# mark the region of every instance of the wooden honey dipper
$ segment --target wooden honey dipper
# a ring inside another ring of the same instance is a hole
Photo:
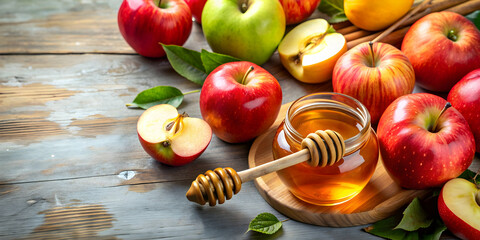
[[[342,159],[345,152],[345,145],[343,137],[337,132],[330,130],[319,130],[314,133],[310,133],[301,143],[302,150],[268,163],[246,170],[237,173],[233,168],[217,168],[214,170],[209,170],[204,174],[199,174],[186,194],[187,200],[203,205],[208,202],[210,206],[215,206],[217,201],[221,204],[232,198],[233,194],[237,194],[240,191],[242,182],[247,182],[263,175],[289,167],[299,163],[307,161],[312,167],[318,167],[330,166]]]

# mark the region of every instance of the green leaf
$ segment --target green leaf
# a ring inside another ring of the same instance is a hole
[[[324,13],[331,17],[328,21],[330,23],[336,23],[343,22],[348,20],[345,14],[344,9],[344,4],[343,0],[322,0],[318,8],[319,11]]]
[[[258,215],[250,222],[248,229],[248,231],[250,230],[266,234],[273,234],[279,230],[282,226],[282,222],[279,221],[276,216],[270,213],[262,213]]]
[[[399,224],[394,229],[403,229],[409,231],[414,231],[420,228],[426,228],[430,226],[433,220],[422,207],[418,198],[415,198],[408,206],[403,213],[403,217]]]
[[[319,11],[324,13],[328,15],[328,16],[332,16],[339,13],[344,13],[344,4],[343,0],[322,0],[318,8]]]
[[[480,10],[479,10],[472,12],[472,13],[465,16],[468,19],[474,23],[479,30],[480,28]]]
[[[169,104],[177,108],[181,103],[183,101],[184,95],[180,90],[174,87],[168,86],[158,86],[153,88],[145,90],[138,94],[136,98],[134,99],[132,103],[128,104],[127,103],[127,107],[138,107],[143,109],[147,109],[150,107],[160,104]]]
[[[334,23],[338,23],[343,22],[348,20],[348,19],[345,14],[346,13],[340,13],[333,15],[328,21],[328,22],[333,24]]]
[[[389,218],[379,221],[363,230],[369,233],[381,237],[394,240],[410,240],[408,239],[416,240],[420,239],[433,240],[438,240],[443,232],[446,228],[438,214],[436,206],[432,206],[432,209],[428,209],[431,211],[426,211],[421,207],[420,202],[416,197],[405,210],[403,214],[398,214]],[[430,204],[439,200],[435,197],[431,197],[424,200],[424,204]],[[422,221],[415,219],[419,216],[411,216],[412,214],[422,216]],[[405,230],[405,228],[414,229],[416,230]],[[423,224],[419,224],[420,221]]]
[[[400,240],[405,239],[406,235],[407,235],[407,231],[400,229],[394,229],[394,227],[398,225],[398,224],[401,220],[402,216],[401,215],[397,215],[381,220],[366,228],[364,230],[369,233],[377,236],[394,240]]]
[[[228,55],[210,52],[203,49],[202,48],[201,55],[201,60],[206,73],[208,74],[218,67],[219,66],[225,63],[237,61],[241,61],[241,60]]]
[[[179,74],[189,80],[200,85],[202,85],[207,76],[205,69],[202,63],[201,55],[199,52],[184,48],[180,46],[172,45],[162,45],[165,51],[168,59],[174,70]]]
[[[427,240],[439,240],[443,232],[447,229],[443,222],[439,219],[437,218],[433,223],[428,229],[430,231],[426,231],[422,236],[422,239]]]
[[[471,182],[476,184],[480,184],[480,175],[478,176],[477,177],[475,183],[473,180],[476,174],[476,173],[468,169],[462,173],[458,178],[462,178],[467,180]]]

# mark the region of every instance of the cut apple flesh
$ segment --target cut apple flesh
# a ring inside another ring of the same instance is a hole
[[[294,77],[300,81],[310,83],[317,83],[324,82],[331,79],[334,66],[339,57],[347,51],[346,41],[342,34],[336,33],[327,33],[330,26],[324,19],[314,19],[300,24],[287,34],[280,44],[278,49],[281,61],[283,65],[290,73]]]
[[[209,143],[211,139],[212,132],[210,127],[204,120],[197,118],[190,118],[188,117],[183,119],[183,123],[180,134],[175,134],[171,139],[171,145],[173,152],[180,156],[185,157],[192,156],[196,154],[201,150],[205,149]]]
[[[480,194],[480,190],[472,183],[464,179],[457,179],[459,178],[448,181],[445,185],[442,191],[442,196],[444,200],[446,206],[457,216],[471,226],[476,229],[480,229],[480,218],[477,216],[480,216],[480,206],[477,199]]]
[[[178,116],[178,113],[176,108],[170,105],[163,104],[154,106],[146,110],[141,116],[138,121],[137,126],[137,131],[145,141],[152,143],[157,143],[162,142],[167,140],[167,136],[166,125]]]
[[[165,104],[157,105],[146,110],[139,119],[137,125],[137,130],[139,134],[144,141],[154,144],[162,144],[163,147],[171,147],[174,153],[182,157],[188,157],[197,154],[208,146],[211,139],[212,133],[210,126],[203,120],[198,118],[180,117],[175,107]],[[179,118],[182,118],[176,123],[174,122]],[[173,125],[174,123],[180,126]]]

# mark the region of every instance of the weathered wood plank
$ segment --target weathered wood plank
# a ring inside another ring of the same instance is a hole
[[[131,101],[142,90],[159,85],[173,85],[186,92],[201,87],[182,78],[172,70],[168,62],[164,59],[153,60],[134,55],[88,55],[62,55],[0,56],[0,100],[0,146],[7,150],[0,152],[4,167],[11,170],[2,176],[3,180],[11,182],[24,182],[85,177],[118,173],[125,170],[136,171],[145,175],[148,182],[169,181],[177,179],[194,178],[194,173],[190,169],[208,169],[218,166],[230,166],[242,169],[247,168],[246,161],[249,143],[233,145],[225,143],[215,137],[206,153],[191,166],[180,168],[171,168],[158,164],[144,153],[138,142],[136,134],[136,120],[143,110],[127,109],[124,104]],[[284,93],[283,102],[289,102],[307,93],[322,90],[327,91],[331,90],[331,84],[311,85],[302,84],[294,80],[280,65],[278,55],[274,55],[271,61],[264,66],[278,78]],[[199,94],[186,96],[181,108],[192,116],[201,117],[198,106]]]
[[[272,212],[281,220],[287,219],[270,207],[260,196],[252,183],[245,183],[242,187],[242,191],[225,205],[215,207],[201,206],[188,202],[185,198],[185,193],[191,181],[181,181],[150,184],[154,190],[143,193],[131,192],[128,186],[113,186],[117,176],[105,176],[105,177],[36,183],[19,184],[20,191],[13,192],[0,198],[0,237],[5,239],[22,238],[34,238],[57,239],[61,237],[80,237],[108,239],[149,239],[153,238],[192,239],[212,239],[239,238],[264,239],[262,235],[251,232],[245,234],[251,219],[261,212]],[[310,239],[314,236],[323,239],[342,239],[350,234],[357,239],[376,239],[370,235],[361,231],[359,227],[353,228],[328,228],[309,225],[291,220],[284,223],[283,229],[274,236],[280,239]]]
[[[121,0],[107,0],[93,1],[89,0],[73,1],[17,1],[1,0],[0,5],[0,31],[0,53],[81,53],[85,52],[104,53],[121,53],[130,54],[135,53],[124,40],[119,32],[116,20],[117,9],[121,5]]]

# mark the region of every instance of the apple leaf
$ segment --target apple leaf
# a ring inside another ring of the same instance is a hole
[[[394,229],[403,229],[409,231],[414,231],[420,228],[426,228],[430,226],[433,220],[426,212],[422,207],[418,198],[415,198],[408,206],[403,213],[403,217],[399,224]]]
[[[176,72],[187,79],[202,86],[207,74],[201,60],[201,55],[199,52],[184,48],[180,46],[172,45],[162,45],[165,51],[168,59],[171,65]]]
[[[346,13],[337,13],[339,14],[334,14],[328,21],[328,22],[333,24],[334,23],[338,23],[343,22],[348,20],[348,19],[345,14]]]
[[[202,48],[201,55],[201,60],[206,73],[208,74],[218,67],[219,66],[225,63],[238,61],[242,61],[241,60],[228,55],[210,52],[203,49]]]
[[[279,221],[276,216],[270,213],[264,212],[266,213],[261,213],[254,218],[250,223],[247,232],[251,230],[254,231],[270,235],[276,233],[282,226],[282,222]]]
[[[467,180],[478,185],[479,183],[480,185],[480,175],[475,178],[475,174],[476,176],[476,173],[468,169],[462,173],[458,178],[462,178]],[[475,183],[474,181],[474,177],[475,179]]]
[[[328,15],[331,18],[327,21],[330,23],[337,23],[341,22],[346,21],[348,20],[345,14],[344,9],[344,4],[343,0],[322,0],[318,8],[319,11]]]
[[[427,229],[431,231],[429,231],[425,232],[422,236],[422,239],[427,240],[439,240],[444,230],[445,231],[447,229],[443,222],[438,218],[436,218],[432,225]]]
[[[183,101],[184,95],[180,90],[174,87],[168,86],[158,86],[153,88],[145,90],[138,94],[131,104],[125,104],[129,107],[135,107],[144,109],[148,109],[150,107],[160,104],[169,104],[177,108],[181,103]]]
[[[446,228],[439,216],[437,211],[437,207],[434,203],[439,200],[437,197],[429,197],[424,200],[424,204],[428,204],[429,208],[424,209],[417,197],[411,202],[402,214],[398,214],[383,220],[379,221],[364,229],[368,233],[381,237],[394,240],[421,239],[434,240],[438,240],[443,232]]]
[[[472,12],[472,13],[465,16],[468,19],[473,22],[478,29],[480,29],[480,10],[479,10]]]
[[[408,232],[402,229],[394,229],[398,224],[401,220],[401,215],[396,215],[380,221],[379,221],[372,225],[363,229],[369,233],[377,236],[394,240],[400,240],[405,239],[407,233]]]

